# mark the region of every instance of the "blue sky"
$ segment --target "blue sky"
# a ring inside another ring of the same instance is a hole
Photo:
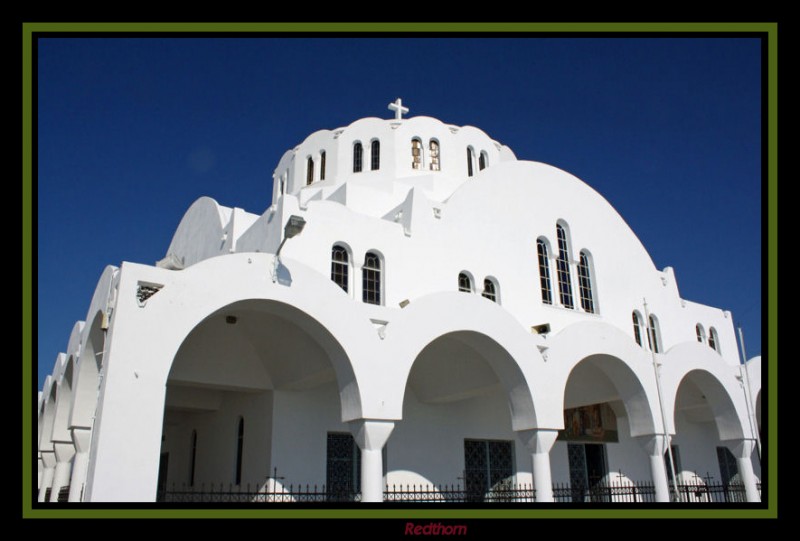
[[[40,389],[59,352],[65,350],[73,322],[84,319],[97,281],[105,265],[129,261],[150,264],[163,257],[184,211],[201,195],[260,215],[270,203],[272,172],[282,154],[318,129],[339,127],[365,116],[391,117],[386,105],[400,95],[413,115],[428,115],[456,125],[474,125],[513,149],[518,158],[550,163],[582,178],[613,204],[648,249],[657,267],[673,266],[683,298],[733,311],[734,322],[744,328],[748,357],[761,353],[761,43],[755,38],[551,38],[535,36],[516,38],[136,38],[43,38],[38,45],[38,376]]]

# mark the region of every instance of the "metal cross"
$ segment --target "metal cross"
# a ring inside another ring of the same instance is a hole
[[[388,109],[395,111],[395,119],[400,120],[403,114],[407,114],[410,110],[406,107],[403,107],[401,98],[397,98],[395,102],[389,104]]]

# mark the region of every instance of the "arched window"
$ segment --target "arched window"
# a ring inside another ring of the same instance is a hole
[[[458,274],[458,287],[459,291],[471,293],[472,291],[472,285],[471,280],[469,275],[463,272]]]
[[[423,154],[422,143],[420,139],[415,138],[411,140],[412,152],[412,168],[418,170],[422,169]]]
[[[237,447],[236,456],[235,479],[235,484],[240,486],[242,477],[243,440],[244,434],[244,421],[242,417],[239,418],[237,433]]]
[[[634,337],[636,342],[639,346],[643,346],[641,334],[642,322],[641,317],[638,312],[634,311],[632,314],[633,325]]]
[[[549,265],[549,259],[547,246],[544,240],[540,239],[537,242],[537,249],[540,281],[540,285],[542,302],[546,304],[552,304],[552,292]]]
[[[331,280],[342,288],[346,292],[348,292],[349,282],[349,256],[347,250],[342,246],[336,245],[332,247],[331,266]]]
[[[493,302],[497,302],[497,291],[496,284],[490,279],[488,278],[484,280],[484,288],[482,296],[492,301]]]
[[[380,144],[379,140],[373,140],[371,144],[371,170],[379,170],[380,166]]]
[[[190,464],[189,485],[194,487],[195,475],[196,458],[197,444],[197,431],[193,429],[191,436],[191,449]]]
[[[320,155],[320,180],[325,180],[326,168],[326,152],[322,151]]]
[[[657,319],[652,315],[649,316],[648,331],[648,343],[651,350],[655,353],[661,353],[661,347],[660,332]]]
[[[372,252],[367,252],[363,268],[362,293],[363,302],[371,304],[381,305],[381,261],[378,255]]]
[[[560,301],[563,306],[569,308],[573,308],[573,300],[571,286],[571,276],[569,260],[569,249],[565,229],[559,224],[557,224],[558,253],[557,264],[557,275],[559,287]]]
[[[479,157],[479,170],[482,170],[486,168],[488,164],[488,156],[486,152],[482,151]]]
[[[594,313],[594,306],[590,268],[589,256],[585,251],[581,251],[579,263],[577,268],[579,280],[579,288],[581,305],[584,311],[590,313]]]
[[[432,171],[440,171],[440,153],[439,142],[432,138],[429,142],[430,169]]]
[[[720,353],[720,348],[718,335],[716,330],[714,327],[710,327],[709,332],[709,338],[708,343],[711,348],[718,353]]]
[[[354,144],[353,151],[353,172],[361,172],[363,164],[363,148],[362,143],[358,142]]]
[[[308,156],[307,161],[307,185],[309,185],[313,182],[314,178],[314,165],[313,158]]]
[[[706,339],[705,334],[705,332],[701,324],[698,323],[696,326],[696,333],[697,341],[701,343],[705,343]]]
[[[473,176],[474,170],[474,151],[471,147],[467,147],[467,157],[468,175],[469,177]]]
[[[285,192],[285,178],[282,176],[280,179],[279,190],[279,192],[282,196]]]

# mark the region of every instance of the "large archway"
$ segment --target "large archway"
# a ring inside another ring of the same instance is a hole
[[[271,300],[253,299],[229,304],[206,317],[186,337],[175,356],[167,379],[159,480],[159,495],[167,499],[175,487],[200,491],[221,485],[245,492],[262,490],[266,484],[323,486],[328,481],[330,465],[327,449],[331,434],[348,433],[349,427],[342,420],[341,389],[358,388],[348,355],[331,333],[313,317],[287,304]]]
[[[419,353],[413,362],[405,386],[402,421],[398,422],[386,449],[388,466],[386,480],[390,490],[417,485],[435,490],[441,486],[460,486],[469,501],[482,501],[513,485],[531,484],[530,454],[513,431],[514,416],[531,417],[532,398],[525,378],[517,362],[502,345],[485,334],[474,331],[454,331],[433,339]]]
[[[703,369],[694,369],[686,373],[681,379],[676,391],[673,411],[675,432],[673,439],[673,453],[676,469],[679,473],[679,485],[722,486],[720,494],[702,492],[701,497],[705,500],[711,499],[725,501],[745,501],[744,490],[728,493],[728,485],[740,483],[737,460],[728,445],[743,440],[744,434],[741,421],[733,401],[725,387],[713,373]]]
[[[642,366],[638,375],[624,360],[609,354],[593,354],[582,359],[574,365],[567,378],[564,388],[564,425],[551,452],[553,477],[556,487],[556,498],[562,501],[637,501],[633,487],[642,488],[643,482],[650,483],[651,465],[637,437],[657,434],[656,412],[642,380]]]

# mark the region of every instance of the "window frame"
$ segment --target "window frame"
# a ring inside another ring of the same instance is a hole
[[[384,274],[384,261],[382,255],[378,252],[374,250],[370,250],[365,253],[364,260],[362,267],[362,302],[375,305],[382,306],[384,302]],[[368,266],[371,258],[378,263],[375,267]],[[377,287],[368,287],[368,284],[377,284]]]

